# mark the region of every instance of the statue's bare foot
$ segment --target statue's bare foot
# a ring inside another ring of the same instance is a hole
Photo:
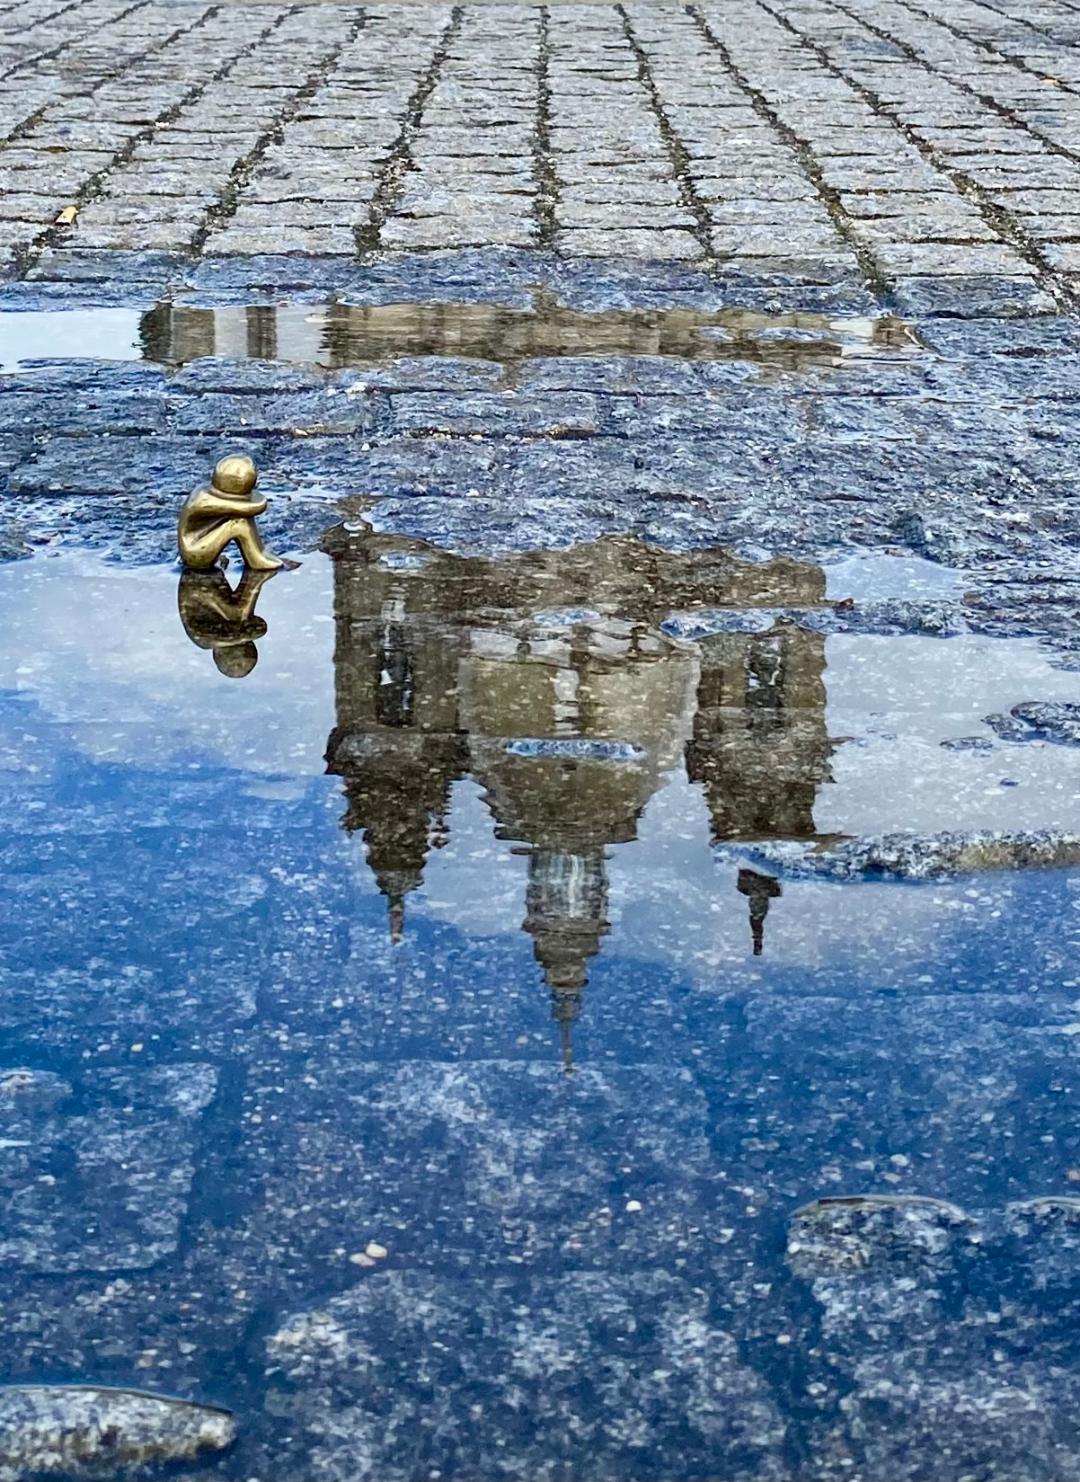
[[[251,570],[268,572],[282,569],[284,562],[265,551],[253,552],[250,556],[245,558],[245,563]]]

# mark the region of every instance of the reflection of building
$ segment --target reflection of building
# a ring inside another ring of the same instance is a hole
[[[481,303],[419,302],[376,305],[321,304],[204,307],[166,303],[146,312],[140,324],[145,357],[171,365],[207,356],[260,357],[338,368],[412,356],[454,356],[511,365],[531,358],[572,355],[658,355],[698,360],[740,359],[786,367],[838,366],[850,355],[911,350],[917,343],[904,322],[887,317],[848,320],[841,327],[824,315],[806,312],[769,315],[754,310],[628,309],[588,312],[569,308],[538,291],[533,309]]]
[[[814,834],[813,807],[818,786],[826,778],[829,747],[825,730],[824,636],[781,623],[765,634],[718,634],[702,642],[702,668],[692,740],[686,752],[689,779],[703,785],[709,807],[714,842],[737,839],[808,838]]]
[[[674,556],[627,538],[607,538],[563,552],[527,552],[492,561],[456,556],[405,538],[333,531],[327,540],[334,563],[337,723],[328,746],[328,768],[343,778],[347,804],[344,827],[364,833],[368,861],[387,900],[395,939],[402,933],[406,896],[420,884],[428,850],[444,842],[450,787],[470,772],[484,788],[499,837],[513,841],[529,860],[524,918],[567,1045],[590,963],[607,931],[607,851],[635,838],[642,810],[684,753],[692,779],[703,782],[716,837],[804,837],[811,832],[813,795],[826,770],[822,639],[778,626],[766,633],[724,635],[694,647],[667,638],[658,625],[670,610],[706,606],[812,605],[825,600],[821,570],[792,561],[750,565],[717,550]],[[765,917],[751,900],[755,934]]]

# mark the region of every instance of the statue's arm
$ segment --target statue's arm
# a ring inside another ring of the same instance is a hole
[[[267,498],[256,499],[256,500],[240,502],[234,500],[222,501],[223,512],[230,512],[245,517],[253,517],[264,513],[267,507]]]
[[[190,514],[220,515],[226,517],[254,517],[264,513],[267,507],[267,500],[263,498],[247,501],[239,500],[218,495],[210,490],[202,490],[188,502],[187,511]]]

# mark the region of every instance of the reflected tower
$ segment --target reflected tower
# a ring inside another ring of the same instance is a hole
[[[825,715],[825,637],[790,625],[779,624],[767,633],[721,633],[702,641],[702,667],[693,735],[686,752],[687,775],[703,786],[709,810],[713,843],[725,840],[804,839],[815,835],[813,810],[819,786],[828,779],[829,743]]]
[[[636,837],[638,820],[666,773],[674,767],[689,731],[697,672],[697,653],[657,632],[619,617],[557,611],[506,617],[504,625],[473,629],[461,680],[461,715],[469,737],[471,770],[484,787],[500,838],[521,841],[529,859],[525,922],[559,1022],[566,1066],[571,1064],[570,1033],[588,977],[588,966],[608,929],[607,851]]]
[[[362,833],[369,865],[387,902],[391,939],[401,941],[407,896],[420,886],[428,850],[442,839],[452,783],[464,774],[468,747],[458,725],[454,679],[462,633],[454,618],[458,597],[452,564],[418,572],[417,558],[392,541],[360,543],[343,540],[329,543],[334,560],[335,626],[335,688],[338,723],[327,744],[328,771],[343,778],[347,806],[342,827]]]

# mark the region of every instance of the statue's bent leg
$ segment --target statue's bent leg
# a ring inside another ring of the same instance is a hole
[[[183,562],[191,570],[204,572],[212,570],[225,547],[236,537],[235,527],[246,522],[232,520],[219,522],[208,528],[195,534],[187,534],[181,541],[180,549]]]
[[[279,569],[283,563],[267,551],[262,542],[254,522],[246,519],[229,522],[231,526],[239,527],[231,538],[235,539],[243,557],[246,566],[255,571],[269,571]]]

